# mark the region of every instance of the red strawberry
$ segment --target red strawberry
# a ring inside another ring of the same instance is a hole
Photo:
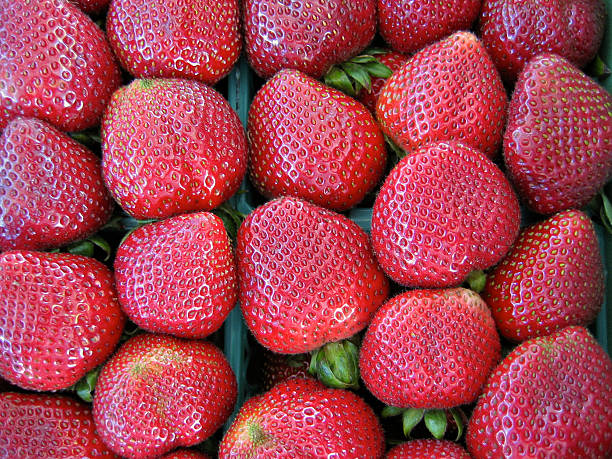
[[[111,271],[103,264],[91,258],[72,254],[22,251],[9,251],[0,255],[0,339],[2,350],[0,361],[0,375],[12,383],[26,389],[45,391],[67,388],[105,360],[111,354],[121,335],[125,320],[116,297]]]
[[[120,303],[132,321],[140,327],[146,330],[189,338],[203,338],[218,330],[237,300],[237,281],[231,244],[220,218],[208,212],[202,212],[178,216],[140,227],[126,237],[117,250],[115,261],[115,274]]]
[[[362,51],[373,39],[376,29],[376,0],[314,0],[310,2],[293,3],[276,0],[246,0],[244,4],[244,19],[245,37],[247,56],[252,67],[261,77],[268,78],[281,69],[289,68],[299,70],[315,78],[320,78],[333,64],[342,62]]]
[[[263,349],[261,359],[258,363],[258,381],[264,391],[267,391],[279,383],[291,378],[307,378],[311,377],[308,371],[310,366],[311,359],[310,354],[301,354],[293,355],[279,354]]]
[[[517,199],[508,181],[494,163],[477,151],[458,144],[439,143],[426,146],[411,152],[389,174],[375,201],[372,218],[372,243],[381,266],[391,278],[402,285],[426,287],[437,287],[458,285],[474,270],[484,269],[499,263],[519,233],[520,211]]]
[[[602,305],[604,294],[604,283],[603,266],[596,234],[591,221],[583,212],[573,210],[560,213],[523,231],[506,257],[494,269],[488,279],[482,296],[490,307],[501,334],[510,340],[519,341],[549,334],[568,325],[587,325],[594,320]]]
[[[166,335],[141,334],[129,339],[108,361],[103,368],[97,382],[93,404],[94,419],[98,433],[107,446],[120,455],[132,458],[141,458],[160,455],[180,446],[190,446],[201,442],[213,434],[229,416],[235,404],[237,393],[236,378],[224,355],[217,347],[206,341],[184,340]]]
[[[376,122],[365,107],[350,97],[317,81],[296,70],[286,70],[278,73],[264,85],[255,97],[249,111],[248,125],[250,172],[252,182],[265,197],[295,196],[338,211],[349,209],[362,200],[366,194],[374,188],[383,173],[386,162],[386,153],[383,136]]]
[[[379,458],[383,456],[384,446],[383,431],[372,409],[360,398],[350,391],[339,389],[331,389],[316,381],[296,378],[280,383],[267,393],[251,398],[241,408],[236,418],[222,440],[219,452],[219,459],[232,457],[301,458],[321,458],[325,457],[344,458]]]
[[[112,213],[113,202],[103,182],[100,161],[95,154],[45,122],[34,119],[16,118],[9,123],[0,136],[0,175],[2,182],[0,189],[0,250],[19,249],[42,249],[60,246],[92,234],[106,222]]]
[[[103,111],[112,93],[120,85],[120,72],[103,32],[82,12],[75,6],[65,0],[0,0],[0,92],[0,130],[4,129],[10,120],[19,115],[32,116],[44,119],[64,131],[73,131],[95,126],[99,121]]]
[[[364,88],[358,93],[357,98],[362,103],[374,114],[376,113],[376,106],[379,95],[387,79],[388,78],[376,77],[371,77],[371,89]],[[408,60],[408,56],[391,50],[387,50],[379,54],[375,54],[375,58],[381,63],[389,68],[393,72],[402,67]]]
[[[501,142],[506,118],[507,96],[502,81],[485,49],[473,34],[466,32],[458,32],[419,51],[388,79],[379,96],[377,108],[377,116],[385,133],[401,147],[410,150],[429,142],[442,141],[457,141],[478,149],[490,157],[495,155]]]
[[[612,175],[612,95],[564,59],[555,55],[545,54],[535,58],[526,65],[517,82],[510,105],[507,128],[504,137],[504,157],[507,168],[518,192],[532,209],[539,213],[550,214],[566,209],[582,207],[593,197]]]
[[[211,459],[208,455],[198,452],[194,450],[180,449],[182,450],[177,450],[171,453],[169,453],[161,457],[160,459]]]
[[[551,335],[526,341],[520,345],[502,361],[490,378],[470,420],[467,436],[467,444],[469,451],[474,458],[520,457],[551,457],[584,459],[609,458],[612,454],[612,361],[587,330],[581,327],[568,327]]]
[[[469,29],[479,14],[481,0],[422,0],[418,1],[408,0],[378,0],[379,33],[391,48],[399,52],[412,53],[459,30]]]
[[[227,75],[239,57],[242,45],[239,27],[239,9],[237,0],[166,0],[162,2],[152,2],[141,0],[112,0],[108,12],[106,26],[109,41],[121,63],[130,73],[138,78],[161,77],[176,77],[200,80],[208,84],[214,84]]]
[[[69,0],[73,3],[79,7],[85,13],[94,15],[98,15],[104,12],[109,6],[110,0]]]
[[[430,439],[423,439],[419,440],[415,440],[403,443],[394,447],[387,452],[386,459],[430,459],[434,458],[438,459],[442,458],[457,459],[470,459],[468,452],[460,445],[451,441]]]
[[[484,0],[479,21],[482,41],[502,75],[508,81],[514,81],[524,65],[531,59],[541,53],[550,52],[565,57],[578,67],[582,67],[594,58],[602,40],[606,22],[606,9],[604,0]]]
[[[247,217],[239,229],[236,249],[240,283],[240,304],[247,326],[261,344],[273,352],[294,354],[312,351],[329,342],[338,341],[351,336],[366,327],[375,311],[388,296],[388,282],[375,259],[366,233],[348,218],[296,198],[287,197],[271,201],[258,208]]]
[[[103,166],[106,183],[112,194],[122,207],[135,218],[165,218],[176,214],[199,210],[212,210],[236,192],[246,171],[247,145],[243,127],[236,113],[220,94],[201,82],[177,79],[159,79],[155,80],[136,80],[115,92],[105,113],[102,129]]]
[[[0,425],[0,458],[116,458],[115,454],[108,450],[96,433],[90,406],[63,395],[32,394],[7,392],[0,394],[0,417],[3,421]]]

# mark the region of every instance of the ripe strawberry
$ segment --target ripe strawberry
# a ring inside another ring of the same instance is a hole
[[[347,210],[362,200],[366,194],[374,188],[383,174],[386,162],[386,153],[383,136],[375,120],[364,106],[350,97],[311,78],[297,70],[286,70],[278,73],[264,85],[256,95],[249,110],[248,125],[250,174],[253,184],[265,197],[294,196],[308,200],[318,205],[338,211]]]
[[[75,6],[65,0],[0,0],[0,92],[0,130],[4,129],[10,120],[19,115],[39,118],[49,122],[64,131],[75,131],[95,126],[99,121],[103,111],[112,93],[120,85],[120,72],[103,32],[82,12]]]
[[[308,371],[310,366],[311,359],[310,354],[301,354],[293,355],[279,354],[263,349],[261,359],[258,363],[257,369],[259,374],[258,381],[264,391],[267,391],[279,383],[291,378],[307,378],[311,377]]]
[[[379,96],[377,108],[377,116],[385,133],[402,148],[410,150],[429,142],[442,141],[457,141],[478,149],[491,158],[495,155],[501,143],[506,116],[507,95],[499,75],[485,49],[475,36],[468,32],[458,32],[419,51],[388,79]]]
[[[444,38],[454,32],[469,29],[479,14],[481,0],[428,0],[416,2],[412,0],[378,0],[379,33],[391,48],[399,52],[410,53],[416,52],[425,46]]]
[[[396,446],[387,452],[386,459],[429,459],[434,458],[438,459],[442,458],[457,459],[470,459],[468,452],[460,445],[451,441],[430,439],[420,439],[406,442]]]
[[[231,244],[220,218],[208,212],[198,212],[174,217],[140,227],[126,237],[117,250],[114,267],[119,301],[130,319],[141,328],[152,332],[167,333],[186,338],[204,338],[219,329],[237,300],[237,281]]]
[[[181,449],[167,454],[161,457],[160,459],[209,459],[211,458],[207,455],[194,450]]]
[[[316,381],[296,378],[280,383],[268,392],[250,399],[241,408],[236,418],[222,440],[219,451],[219,458],[240,457],[255,457],[278,458],[292,457],[379,458],[383,456],[384,448],[383,431],[372,409],[360,398],[350,391],[339,389],[331,389]]]
[[[112,213],[113,202],[103,182],[100,161],[95,154],[45,122],[36,119],[18,117],[11,121],[0,136],[0,177],[3,177],[0,192],[0,250],[19,249],[42,249],[60,246],[83,238],[95,232],[106,222]]]
[[[7,458],[116,458],[115,454],[108,450],[96,433],[90,406],[63,395],[34,394],[6,392],[0,394],[0,417],[3,421],[0,425],[0,457]]]
[[[104,12],[109,6],[110,0],[69,0],[76,5],[84,12],[88,14],[94,15],[98,15]]]
[[[377,102],[380,93],[387,79],[388,78],[376,77],[371,77],[371,89],[364,88],[358,93],[357,98],[360,102],[364,104],[368,110],[375,115]],[[407,55],[390,50],[386,50],[377,55],[376,53],[375,57],[380,63],[388,67],[393,72],[399,69],[409,60]]]
[[[180,446],[191,446],[204,440],[213,434],[231,414],[237,395],[236,378],[224,355],[217,347],[207,341],[185,340],[166,335],[140,334],[128,340],[104,365],[97,382],[93,403],[93,412],[97,430],[104,443],[116,453],[131,458],[141,458],[160,455]]]
[[[490,378],[470,420],[467,435],[467,444],[469,451],[474,458],[513,457],[608,458],[612,455],[612,361],[586,329],[576,326],[565,328],[551,335],[524,341],[502,361]]]
[[[111,193],[125,211],[140,219],[169,217],[176,214],[199,210],[212,210],[236,192],[246,171],[247,147],[244,130],[237,114],[220,94],[202,83],[179,79],[158,79],[154,80],[136,80],[115,92],[104,116],[102,129],[103,167],[106,183]]]
[[[504,79],[510,82],[514,81],[526,63],[539,54],[549,52],[565,57],[578,67],[582,67],[594,58],[602,40],[606,22],[606,8],[603,0],[484,0],[479,21],[479,30],[484,44]]]
[[[112,352],[119,339],[126,319],[117,300],[111,271],[103,264],[91,258],[72,254],[23,251],[9,251],[0,255],[0,339],[3,351],[0,358],[0,375],[12,383],[25,389],[45,391],[67,388],[105,360]]]
[[[482,296],[490,307],[501,334],[510,340],[519,341],[549,334],[568,325],[587,325],[594,320],[602,305],[604,294],[604,283],[603,266],[596,234],[591,220],[581,211],[572,210],[557,214],[523,231],[506,257],[494,269],[488,279]]]
[[[315,0],[297,5],[276,0],[244,0],[244,25],[247,56],[252,67],[262,78],[268,78],[283,69],[289,68],[299,70],[315,78],[320,78],[332,65],[346,60],[362,51],[373,39],[376,29],[376,0]]]
[[[214,1],[210,0],[166,0],[162,2],[151,2],[140,0],[112,0],[108,12],[106,26],[109,41],[123,67],[137,78],[162,77],[176,77],[199,80],[210,85],[214,84],[227,75],[239,57],[242,45],[239,27],[239,9],[237,0]]]
[[[240,285],[240,304],[247,326],[262,345],[273,352],[290,354],[308,352],[330,342],[348,338],[364,328],[388,294],[388,282],[374,257],[366,233],[348,218],[296,198],[286,197],[266,203],[249,214],[239,229],[236,248]]]
[[[519,193],[534,211],[545,214],[550,214],[563,210],[582,207],[593,197],[612,175],[612,97],[609,93],[564,59],[556,55],[544,54],[533,59],[526,65],[517,82],[510,105],[507,128],[504,137],[504,158],[509,174]]]
[[[477,151],[458,144],[439,143],[426,146],[411,152],[389,174],[375,201],[372,218],[372,244],[381,266],[391,278],[404,286],[438,287],[459,285],[473,270],[484,269],[499,263],[519,233],[520,211],[517,199],[509,183],[501,171],[485,156]]]

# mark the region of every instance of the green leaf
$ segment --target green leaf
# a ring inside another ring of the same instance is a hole
[[[601,195],[602,202],[602,206],[600,210],[600,217],[604,226],[609,233],[612,233],[612,204],[606,194],[602,192]]]
[[[434,409],[426,412],[424,416],[425,420],[425,424],[428,429],[431,433],[436,439],[442,439],[446,431],[447,423],[446,415],[444,410]]]
[[[589,65],[587,66],[586,71],[587,74],[601,81],[609,77],[612,73],[612,72],[600,55],[597,55]]]
[[[350,59],[348,62],[354,63],[357,64],[364,64],[374,62],[378,62],[378,60],[372,55],[367,54],[363,54]]]
[[[368,55],[375,55],[384,54],[389,51],[387,50],[382,48],[376,47],[371,47],[364,50],[363,54]]]
[[[420,422],[424,415],[425,411],[424,409],[409,408],[404,411],[402,421],[403,419],[403,429],[405,437],[409,437],[414,427]]]
[[[397,164],[402,158],[406,156],[406,152],[400,147],[386,134],[384,134],[385,141],[387,145],[393,154],[393,157],[390,162],[392,163],[391,166]]]
[[[369,73],[361,66],[350,62],[346,62],[342,64],[343,70],[348,74],[349,78],[354,80],[369,91],[371,88],[371,79]]]
[[[93,399],[93,395],[99,374],[101,370],[102,366],[99,366],[89,372],[69,389],[70,390],[74,390],[81,399],[87,402],[91,403]]]
[[[94,245],[102,250],[105,254],[105,256],[104,261],[108,261],[111,255],[112,250],[109,243],[103,238],[97,234],[92,236],[87,239],[89,241]]]
[[[319,380],[329,387],[345,389],[351,388],[355,389],[359,388],[359,349],[353,343],[348,340],[328,343],[313,353],[309,370],[311,374],[316,375]]]
[[[330,70],[324,77],[324,82],[329,86],[336,88],[349,95],[354,97],[356,94],[350,79],[345,71],[334,65]]]
[[[389,67],[377,61],[374,62],[363,64],[363,68],[371,75],[375,77],[386,78],[390,77],[393,73]]]
[[[82,240],[84,241],[79,241],[72,244],[67,247],[67,252],[76,255],[81,255],[89,257],[93,257],[94,253],[94,244],[88,240]]]
[[[463,434],[464,428],[463,418],[462,417],[460,413],[460,409],[452,408],[450,411],[457,427],[457,435],[455,441],[459,441],[459,440]]]
[[[384,418],[390,417],[397,416],[403,413],[406,409],[392,406],[385,406],[381,412],[381,416]]]

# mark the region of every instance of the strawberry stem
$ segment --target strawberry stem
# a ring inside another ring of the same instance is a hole
[[[329,387],[346,389],[349,388],[355,389],[359,388],[359,349],[355,344],[348,340],[329,343],[317,350],[313,352],[309,372]]]
[[[486,275],[483,270],[477,270],[470,272],[466,279],[466,282],[470,289],[480,294],[483,291],[486,284]]]
[[[99,374],[101,370],[102,366],[98,366],[89,372],[72,386],[67,389],[73,391],[85,402],[91,403],[93,399],[93,395]]]
[[[341,91],[352,97],[356,97],[359,92],[364,88],[368,91],[371,91],[371,77],[388,78],[392,73],[388,66],[381,63],[374,55],[380,54],[380,50],[372,49],[362,54],[354,57],[342,63],[332,66],[328,72],[324,75],[323,80],[325,84]]]

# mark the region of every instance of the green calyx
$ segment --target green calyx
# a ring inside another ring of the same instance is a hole
[[[309,369],[309,373],[315,376],[328,387],[346,389],[355,389],[359,388],[359,349],[355,344],[348,340],[343,341],[328,343],[321,348],[313,352]]]
[[[231,240],[235,241],[237,237],[238,229],[246,217],[246,215],[240,212],[229,204],[226,202],[211,211],[214,214],[222,220],[225,228]]]
[[[437,439],[443,439],[447,432],[449,423],[448,419],[449,415],[452,416],[454,426],[457,431],[455,441],[459,440],[463,434],[464,428],[464,416],[459,408],[452,408],[447,411],[443,409],[433,409],[401,408],[388,406],[383,409],[381,416],[384,418],[402,415],[402,420],[403,430],[405,437],[410,438],[413,429],[423,420],[428,431]]]
[[[89,372],[72,386],[67,389],[74,392],[82,399],[82,400],[86,402],[91,403],[93,399],[93,392],[94,392],[98,377],[102,367],[99,366]]]
[[[477,270],[470,272],[466,279],[466,282],[470,289],[477,293],[481,293],[483,291],[486,284],[486,274],[481,270]]]
[[[324,83],[342,91],[353,98],[363,89],[371,91],[371,77],[388,78],[393,72],[376,58],[376,54],[380,54],[385,51],[374,49],[369,49],[364,52],[364,54],[354,57],[345,62],[332,66],[323,78]]]

